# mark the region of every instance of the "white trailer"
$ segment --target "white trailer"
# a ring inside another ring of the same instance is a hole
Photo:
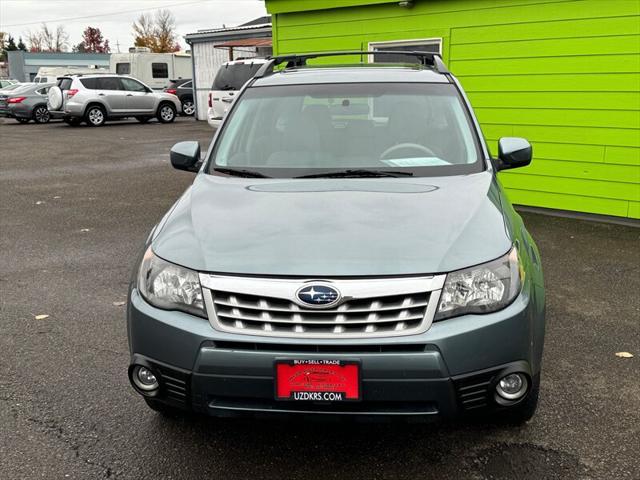
[[[150,53],[149,49],[137,47],[131,49],[126,53],[112,53],[110,59],[110,72],[118,74],[129,75],[140,80],[153,89],[162,89],[168,87],[171,79],[192,78],[192,59],[189,53]]]
[[[40,67],[35,78],[33,80],[34,83],[56,83],[58,77],[77,74],[85,74],[108,73],[108,68],[93,66],[85,67],[69,66],[67,67]]]

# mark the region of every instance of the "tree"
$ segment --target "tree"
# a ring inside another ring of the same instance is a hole
[[[24,43],[21,36],[20,38],[19,36],[19,41],[17,45],[17,49],[21,51],[27,51],[26,45]]]
[[[40,52],[44,51],[49,52],[63,52],[67,50],[69,37],[63,25],[59,25],[55,30],[51,29],[44,23],[43,23],[40,30],[35,32],[28,31],[26,38],[29,44],[29,50],[33,52]]]
[[[83,32],[82,41],[74,47],[74,51],[86,53],[110,53],[109,41],[103,39],[103,36],[99,28],[88,26]]]
[[[0,52],[0,62],[6,62],[8,57],[7,52],[12,52],[20,49],[16,45],[16,41],[11,35],[5,34],[7,35],[6,40],[3,44],[4,46]],[[4,40],[5,36],[1,39]],[[0,33],[4,34],[4,32],[0,32]]]
[[[133,34],[135,38],[134,45],[138,47],[146,47],[155,53],[175,52],[181,49],[176,39],[175,24],[175,19],[172,13],[167,10],[159,10],[155,16],[148,14],[141,14],[137,21],[133,25]]]

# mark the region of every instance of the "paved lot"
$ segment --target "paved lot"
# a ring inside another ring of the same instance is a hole
[[[206,147],[212,134],[207,125],[183,119],[173,125],[118,123],[99,128],[71,128],[59,123],[39,126],[0,120],[0,479],[90,479],[315,478],[518,479],[640,479],[640,229],[526,214],[526,220],[540,247],[546,269],[548,321],[541,403],[538,414],[528,426],[513,429],[480,423],[437,425],[282,423],[259,421],[221,421],[198,418],[166,420],[150,411],[127,384],[128,357],[123,306],[134,255],[150,229],[193,178],[190,174],[170,169],[167,150],[175,141],[197,139]],[[635,359],[616,358],[617,351],[633,351]]]

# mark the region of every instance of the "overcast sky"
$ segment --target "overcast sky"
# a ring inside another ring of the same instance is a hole
[[[224,25],[235,26],[266,14],[264,0],[76,0],[0,0],[0,31],[6,31],[17,39],[30,30],[37,30],[43,22],[54,29],[60,24],[64,25],[69,35],[70,46],[80,43],[82,31],[88,26],[100,28],[105,38],[109,40],[113,52],[117,52],[117,45],[119,41],[121,51],[126,52],[128,47],[133,46],[133,39],[131,25],[142,12],[153,13],[158,9],[164,8],[170,10],[176,18],[176,28],[181,46],[185,49],[186,45],[182,36],[200,29],[216,28]]]

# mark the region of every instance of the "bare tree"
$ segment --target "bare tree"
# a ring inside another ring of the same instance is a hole
[[[49,28],[44,22],[39,31],[33,32],[29,31],[26,36],[27,42],[29,43],[30,51],[39,51],[62,52],[67,50],[69,37],[63,25],[58,25],[55,30]]]
[[[25,38],[27,42],[29,51],[34,52],[39,52],[43,51],[43,40],[41,34],[41,32],[37,31],[35,32],[29,31],[25,34]]]
[[[176,40],[175,25],[175,19],[172,13],[167,10],[159,10],[155,16],[148,14],[141,14],[137,21],[133,25],[133,32],[135,39],[135,46],[149,48],[152,52],[159,53],[179,51],[180,47]]]

